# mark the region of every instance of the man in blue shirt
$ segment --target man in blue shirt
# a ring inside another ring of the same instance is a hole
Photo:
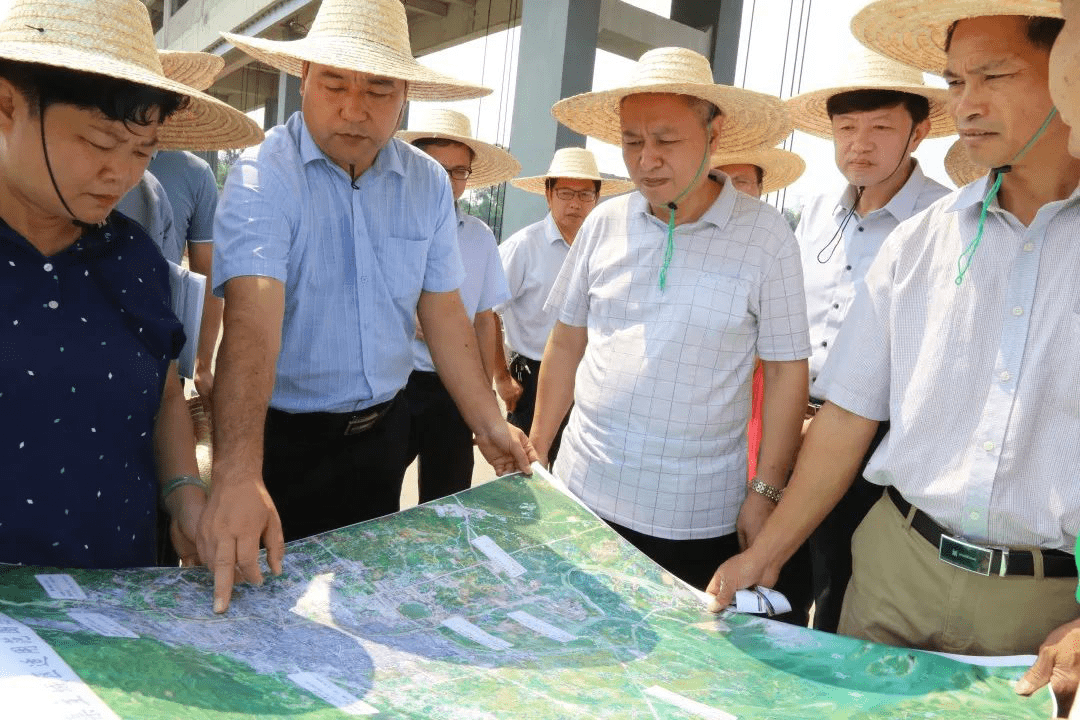
[[[471,484],[474,465],[472,434],[435,370],[422,330],[418,328],[417,337],[413,342],[414,369],[406,387],[411,426],[407,462],[418,457],[418,496],[422,503],[467,489]],[[469,119],[460,112],[438,108],[417,119],[408,130],[398,133],[398,137],[432,156],[446,171],[450,179],[455,202],[468,190],[488,187],[509,180],[520,171],[520,165],[508,151],[473,138]],[[465,311],[473,323],[487,381],[502,362],[502,350],[497,340],[493,307],[510,299],[495,237],[486,224],[456,207],[458,242],[466,276],[459,290]]]
[[[271,131],[262,146],[244,154],[230,172],[215,221],[215,291],[226,298],[223,339],[218,360],[215,394],[215,462],[211,495],[201,523],[199,548],[215,571],[215,612],[226,610],[236,568],[241,579],[260,584],[259,539],[267,546],[270,569],[280,572],[284,541],[397,511],[408,436],[407,407],[396,400],[412,369],[412,341],[418,316],[438,373],[476,436],[477,445],[499,473],[527,468],[535,456],[522,432],[507,425],[484,378],[474,335],[457,291],[463,280],[451,191],[445,170],[423,152],[391,137],[403,117],[406,99],[457,99],[481,96],[487,91],[429,70],[412,60],[404,8],[398,0],[326,0],[305,39],[287,42],[223,35],[257,59],[301,77],[302,110]]]

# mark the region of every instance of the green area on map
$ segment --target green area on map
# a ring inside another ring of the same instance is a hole
[[[1016,697],[1011,686],[1026,668],[984,668],[925,653],[886,647],[749,617],[707,613],[699,597],[635,550],[579,504],[540,477],[510,476],[424,506],[289,545],[283,574],[261,587],[240,587],[226,616],[210,612],[212,580],[206,569],[178,570],[68,571],[88,594],[87,601],[50,600],[33,577],[41,568],[0,569],[0,612],[29,626],[61,655],[119,717],[142,720],[219,719],[251,716],[300,720],[349,717],[288,678],[297,673],[315,673],[379,711],[378,718],[530,719],[601,718],[700,718],[709,716],[649,690],[657,688],[740,718],[1048,718],[1052,700],[1046,690],[1029,699]],[[104,614],[138,635],[138,639],[99,637],[67,615],[74,609]],[[474,542],[485,535],[525,570],[520,574],[490,560]],[[449,618],[462,618],[488,635],[472,640],[444,625]],[[523,613],[562,631],[544,634],[513,618]]]

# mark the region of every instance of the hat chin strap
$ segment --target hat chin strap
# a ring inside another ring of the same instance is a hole
[[[663,262],[659,277],[659,286],[662,292],[666,290],[666,281],[667,273],[674,252],[673,237],[675,222],[675,218],[678,207],[677,203],[685,197],[697,183],[704,171],[710,156],[709,147],[711,143],[712,134],[710,127],[707,131],[707,139],[702,160],[694,177],[685,189],[666,205],[669,210],[666,243]]]
[[[103,224],[95,224],[87,223],[79,219],[71,209],[67,203],[59,187],[52,168],[47,147],[45,130],[44,125],[44,117],[46,108],[43,97],[39,94],[38,102],[39,116],[39,124],[42,148],[46,167],[50,180],[59,199],[64,208],[73,218],[73,225],[84,230],[91,229],[99,227]]]
[[[1016,154],[1009,163],[995,168],[990,171],[995,179],[982,201],[978,228],[976,236],[961,254],[958,263],[958,274],[954,281],[957,286],[961,285],[973,259],[974,254],[980,243],[984,233],[986,216],[990,205],[998,195],[1004,175],[1012,170],[1012,165],[1022,158],[1035,144],[1043,135],[1058,112],[1056,106],[1051,109],[1041,126],[1027,143]]]

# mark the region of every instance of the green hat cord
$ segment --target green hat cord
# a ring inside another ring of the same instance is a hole
[[[662,292],[666,290],[666,281],[667,273],[674,252],[673,237],[675,225],[675,217],[677,209],[677,202],[683,198],[695,185],[703,173],[710,155],[709,146],[711,139],[711,130],[709,130],[703,158],[697,172],[689,185],[673,200],[665,206],[670,210],[667,231],[667,238],[663,262],[659,277],[659,286]]]
[[[961,254],[958,263],[958,275],[954,281],[957,286],[961,285],[983,236],[988,209],[997,196],[1001,186],[1004,174],[1011,171],[1013,163],[1017,162],[1039,139],[1045,132],[1058,111],[1054,106],[1040,128],[1028,142],[1014,157],[1008,164],[991,169],[994,180],[982,201],[978,228],[976,236]]]

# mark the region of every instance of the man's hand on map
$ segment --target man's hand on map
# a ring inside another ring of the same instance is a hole
[[[752,548],[732,557],[719,566],[706,589],[707,593],[714,596],[709,606],[710,612],[719,613],[729,606],[734,598],[737,590],[759,585],[770,588],[774,586],[779,574],[779,568],[768,568],[764,561],[757,557]]]
[[[284,541],[280,519],[272,500],[260,478],[247,479],[231,482],[221,482],[216,474],[207,505],[200,523],[198,538],[198,553],[213,571],[215,581],[213,607],[215,614],[227,611],[233,585],[238,581],[261,585],[264,579],[259,564],[260,538],[267,551],[267,562],[272,574],[281,575],[284,550]]]
[[[1069,709],[1074,706],[1074,700],[1080,680],[1080,618],[1057,628],[1049,635],[1040,648],[1037,661],[1017,683],[1015,689],[1018,694],[1029,695],[1049,683],[1058,699],[1059,705],[1059,717],[1080,717],[1080,710],[1070,713]]]
[[[776,506],[774,502],[756,492],[748,491],[740,510],[736,523],[736,528],[740,549],[744,550],[750,547],[772,512]]]
[[[502,420],[489,434],[476,434],[475,439],[478,448],[494,469],[497,475],[503,475],[518,471],[531,476],[531,463],[537,459],[537,455],[528,438],[520,429]]]

